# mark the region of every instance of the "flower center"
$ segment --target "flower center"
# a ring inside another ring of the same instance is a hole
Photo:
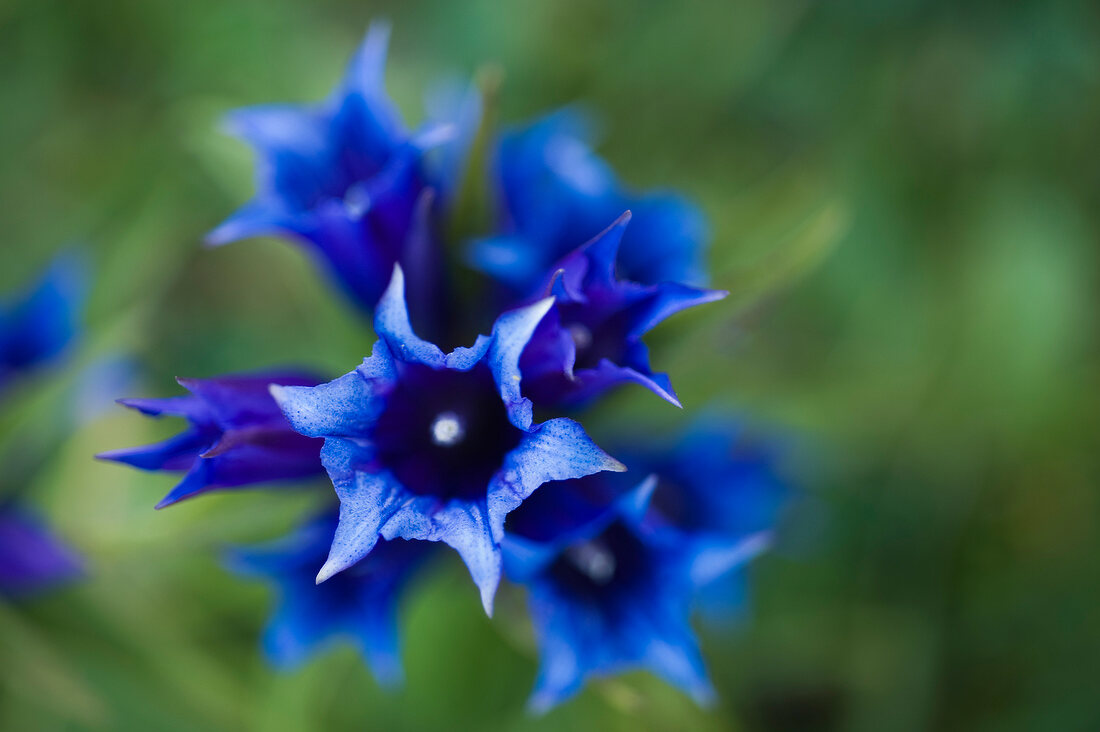
[[[613,579],[616,569],[616,561],[614,556],[608,548],[598,541],[588,541],[567,547],[564,553],[566,558],[577,569],[591,580],[595,585],[605,585]]]
[[[404,364],[394,389],[386,396],[386,406],[367,435],[376,448],[378,466],[390,471],[407,490],[418,495],[431,495],[444,500],[455,498],[471,499],[484,497],[493,476],[502,468],[505,457],[520,441],[523,433],[512,425],[488,367],[481,363],[469,372],[432,368],[417,364]]]
[[[586,326],[579,323],[572,323],[567,329],[569,334],[573,341],[578,352],[586,350],[592,344],[593,338],[591,330]]]
[[[431,428],[433,442],[437,445],[448,447],[456,445],[465,438],[465,426],[463,421],[455,412],[447,411],[438,415],[432,423]]]
[[[357,182],[348,187],[343,197],[344,205],[349,215],[353,218],[359,218],[371,207],[371,199],[365,183],[361,182]]]

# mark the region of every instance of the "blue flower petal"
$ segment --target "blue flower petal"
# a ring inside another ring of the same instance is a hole
[[[39,591],[74,579],[81,574],[82,564],[75,552],[50,533],[40,521],[21,510],[8,505],[0,508],[0,597],[22,595]]]
[[[419,500],[410,494],[387,472],[377,473],[357,469],[366,457],[363,446],[350,440],[328,438],[322,451],[322,461],[328,471],[340,500],[340,518],[327,560],[317,574],[316,581],[321,583],[358,562],[373,549],[378,540],[383,526],[409,503]],[[395,531],[390,536],[403,536],[403,532]]]
[[[410,363],[420,363],[437,369],[445,366],[446,358],[442,350],[435,345],[418,337],[412,329],[406,304],[404,285],[404,274],[400,265],[395,264],[391,280],[376,308],[374,325],[377,335],[384,340],[392,352],[399,360]]]
[[[502,471],[495,476],[488,493],[488,509],[493,535],[498,543],[503,536],[504,518],[540,486],[551,481],[575,479],[603,471],[622,472],[626,470],[626,466],[596,446],[578,423],[568,418],[557,418],[541,424],[523,438],[519,445],[507,455]]]
[[[488,363],[499,388],[511,421],[518,429],[529,430],[533,419],[532,403],[521,395],[521,375],[519,364],[522,353],[539,323],[553,305],[554,299],[549,297],[523,308],[510,311],[500,316],[494,325]]]
[[[217,486],[211,485],[209,474],[211,465],[210,461],[200,459],[194,462],[193,466],[179,483],[154,507],[158,510],[208,491],[216,490]]]
[[[531,541],[511,533],[506,533],[501,543],[504,573],[514,581],[522,583],[530,580],[546,569],[561,549],[553,544]]]
[[[701,706],[709,706],[714,702],[716,695],[707,675],[704,662],[693,632],[687,619],[687,614],[681,608],[671,607],[668,601],[658,595],[647,609],[635,608],[635,612],[624,614],[623,623],[617,629],[619,637],[625,640],[625,645],[634,647],[625,655],[636,655],[640,663],[672,684],[684,690]]]
[[[729,295],[728,291],[701,289],[675,283],[663,283],[656,286],[653,293],[634,321],[629,334],[636,336],[643,335],[669,316],[691,307],[720,300]]]
[[[381,542],[370,557],[339,577],[320,585],[314,584],[314,570],[327,553],[336,522],[335,516],[324,515],[303,525],[287,536],[257,547],[233,548],[226,556],[226,567],[237,573],[264,580],[276,591],[276,607],[264,631],[264,648],[269,660],[279,668],[294,668],[320,649],[339,639],[349,639],[357,645],[380,683],[390,686],[400,682],[402,674],[398,649],[397,610],[400,593],[430,554],[426,546],[404,542]]]
[[[213,417],[208,406],[201,401],[192,396],[178,396],[165,398],[128,398],[116,400],[118,404],[137,410],[148,416],[157,417],[164,415],[184,417],[197,421],[212,421]]]
[[[244,239],[272,234],[299,234],[300,227],[295,225],[295,216],[264,200],[253,200],[240,208],[204,237],[205,243],[210,246],[220,246]]]
[[[534,688],[527,707],[534,713],[542,714],[576,694],[583,685],[586,672],[596,664],[590,653],[606,641],[599,616],[587,613],[583,608],[572,607],[567,601],[561,601],[551,595],[531,602],[532,621],[539,630],[540,665]]]
[[[648,363],[643,371],[631,366],[619,366],[606,359],[602,359],[595,369],[587,369],[575,372],[575,376],[578,387],[569,397],[569,401],[575,403],[583,403],[615,386],[626,383],[636,383],[648,389],[674,406],[682,408],[682,405],[675,393],[668,375],[661,373],[648,373]]]
[[[159,443],[132,448],[126,448],[103,452],[96,455],[97,459],[122,463],[142,470],[153,471],[176,471],[189,470],[194,463],[197,455],[210,447],[216,436],[209,432],[191,429]]]
[[[725,540],[711,539],[700,543],[692,556],[690,570],[692,581],[699,587],[703,587],[735,570],[771,548],[773,541],[773,534],[769,531],[762,531],[734,540]]]
[[[502,562],[499,540],[494,535],[485,501],[453,501],[431,515],[431,531],[423,538],[433,538],[449,545],[459,553],[479,591],[484,610],[491,618],[495,593],[501,578]]]
[[[27,372],[46,364],[60,355],[76,338],[80,325],[80,316],[87,289],[88,265],[82,252],[69,250],[58,254],[38,281],[27,291],[9,299],[0,300],[0,388],[14,375]]]
[[[286,416],[292,427],[301,434],[311,437],[334,436],[360,436],[373,421],[381,407],[375,391],[375,385],[358,371],[353,371],[330,382],[313,387],[271,385],[271,394]],[[385,373],[389,358],[383,346],[375,349],[375,355],[370,359],[372,373]]]

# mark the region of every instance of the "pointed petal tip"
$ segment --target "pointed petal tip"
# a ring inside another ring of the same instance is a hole
[[[402,307],[405,307],[405,279],[403,269],[399,262],[395,262],[392,271],[390,280],[387,285],[380,298],[376,310],[381,311],[384,306],[392,302]],[[377,326],[378,319],[377,315],[375,321]]]
[[[529,312],[537,321],[541,321],[542,319],[555,303],[556,299],[552,294],[545,297],[529,306]]]
[[[533,716],[540,717],[544,716],[554,707],[554,701],[549,696],[543,693],[534,693],[528,700],[526,704],[526,709],[529,714]]]
[[[287,397],[287,387],[273,383],[268,386],[269,393],[279,406],[282,407]]]
[[[154,510],[161,510],[177,503],[182,499],[178,498],[174,498],[169,495],[163,498],[154,506]]]
[[[642,482],[619,498],[618,506],[620,513],[635,522],[641,522],[648,511],[650,502],[658,484],[658,476],[650,473]]]
[[[202,380],[191,377],[186,377],[176,376],[175,379],[178,385],[189,391],[193,391],[193,387],[199,384]]]
[[[341,571],[341,568],[330,558],[322,567],[317,574],[315,578],[315,584],[319,585],[331,578]]]
[[[491,619],[493,617],[495,593],[496,589],[495,587],[488,588],[480,588],[481,601],[487,617]]]
[[[101,461],[120,462],[121,455],[129,451],[127,448],[110,450],[97,453],[93,455],[93,459]]]
[[[608,454],[607,458],[605,470],[611,472],[627,472],[628,468],[625,464]]]
[[[729,296],[730,292],[728,290],[712,289],[704,290],[700,298],[698,304],[706,304],[723,300]]]
[[[202,237],[201,242],[204,247],[211,248],[216,248],[230,243],[235,240],[228,233],[224,224],[219,226],[208,232]]]
[[[381,18],[371,22],[368,28],[367,35],[367,39],[375,39],[375,42],[387,42],[392,31],[392,22],[386,18]]]

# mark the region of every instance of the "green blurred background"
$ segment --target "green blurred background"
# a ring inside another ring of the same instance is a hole
[[[0,292],[28,279],[64,242],[87,242],[98,273],[81,352],[65,379],[105,352],[131,354],[142,368],[141,394],[174,394],[173,378],[301,362],[341,373],[362,358],[373,336],[316,278],[298,250],[263,239],[205,251],[199,239],[252,192],[249,150],[216,131],[220,114],[247,103],[318,100],[331,87],[371,19],[388,16],[394,25],[388,86],[411,122],[420,119],[422,90],[442,76],[493,67],[503,73],[499,117],[509,123],[580,99],[604,119],[603,153],[632,185],[679,187],[700,201],[713,222],[713,280],[734,297],[657,333],[655,363],[673,373],[686,413],[625,393],[594,421],[599,431],[623,413],[673,428],[704,407],[742,409],[760,430],[784,433],[792,443],[790,472],[808,495],[786,518],[780,550],[752,566],[752,608],[735,627],[704,631],[704,648],[722,703],[706,712],[643,673],[597,685],[544,719],[522,710],[535,671],[518,593],[504,593],[495,621],[486,620],[456,561],[411,597],[405,612],[406,687],[393,694],[381,692],[349,648],[330,652],[292,675],[273,675],[257,653],[256,639],[271,599],[265,588],[228,576],[217,563],[220,546],[275,536],[330,489],[216,496],[153,512],[173,480],[91,461],[93,452],[159,438],[177,429],[117,409],[58,441],[46,419],[62,396],[56,381],[32,384],[3,407],[4,454],[50,444],[51,458],[28,480],[36,503],[88,558],[88,581],[28,604],[0,606],[0,729],[225,730],[636,730],[1100,730],[1100,511],[1098,298],[1100,197],[1100,11],[1091,3],[753,0],[677,3],[558,0],[513,3],[169,0],[6,0],[0,11]]]

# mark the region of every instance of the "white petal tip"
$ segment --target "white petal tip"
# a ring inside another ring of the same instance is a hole
[[[482,603],[487,617],[492,618],[493,616],[495,590],[491,590],[487,591],[481,591],[481,597]]]
[[[315,583],[319,585],[332,577],[342,569],[339,567],[330,560],[323,566],[316,576]]]

